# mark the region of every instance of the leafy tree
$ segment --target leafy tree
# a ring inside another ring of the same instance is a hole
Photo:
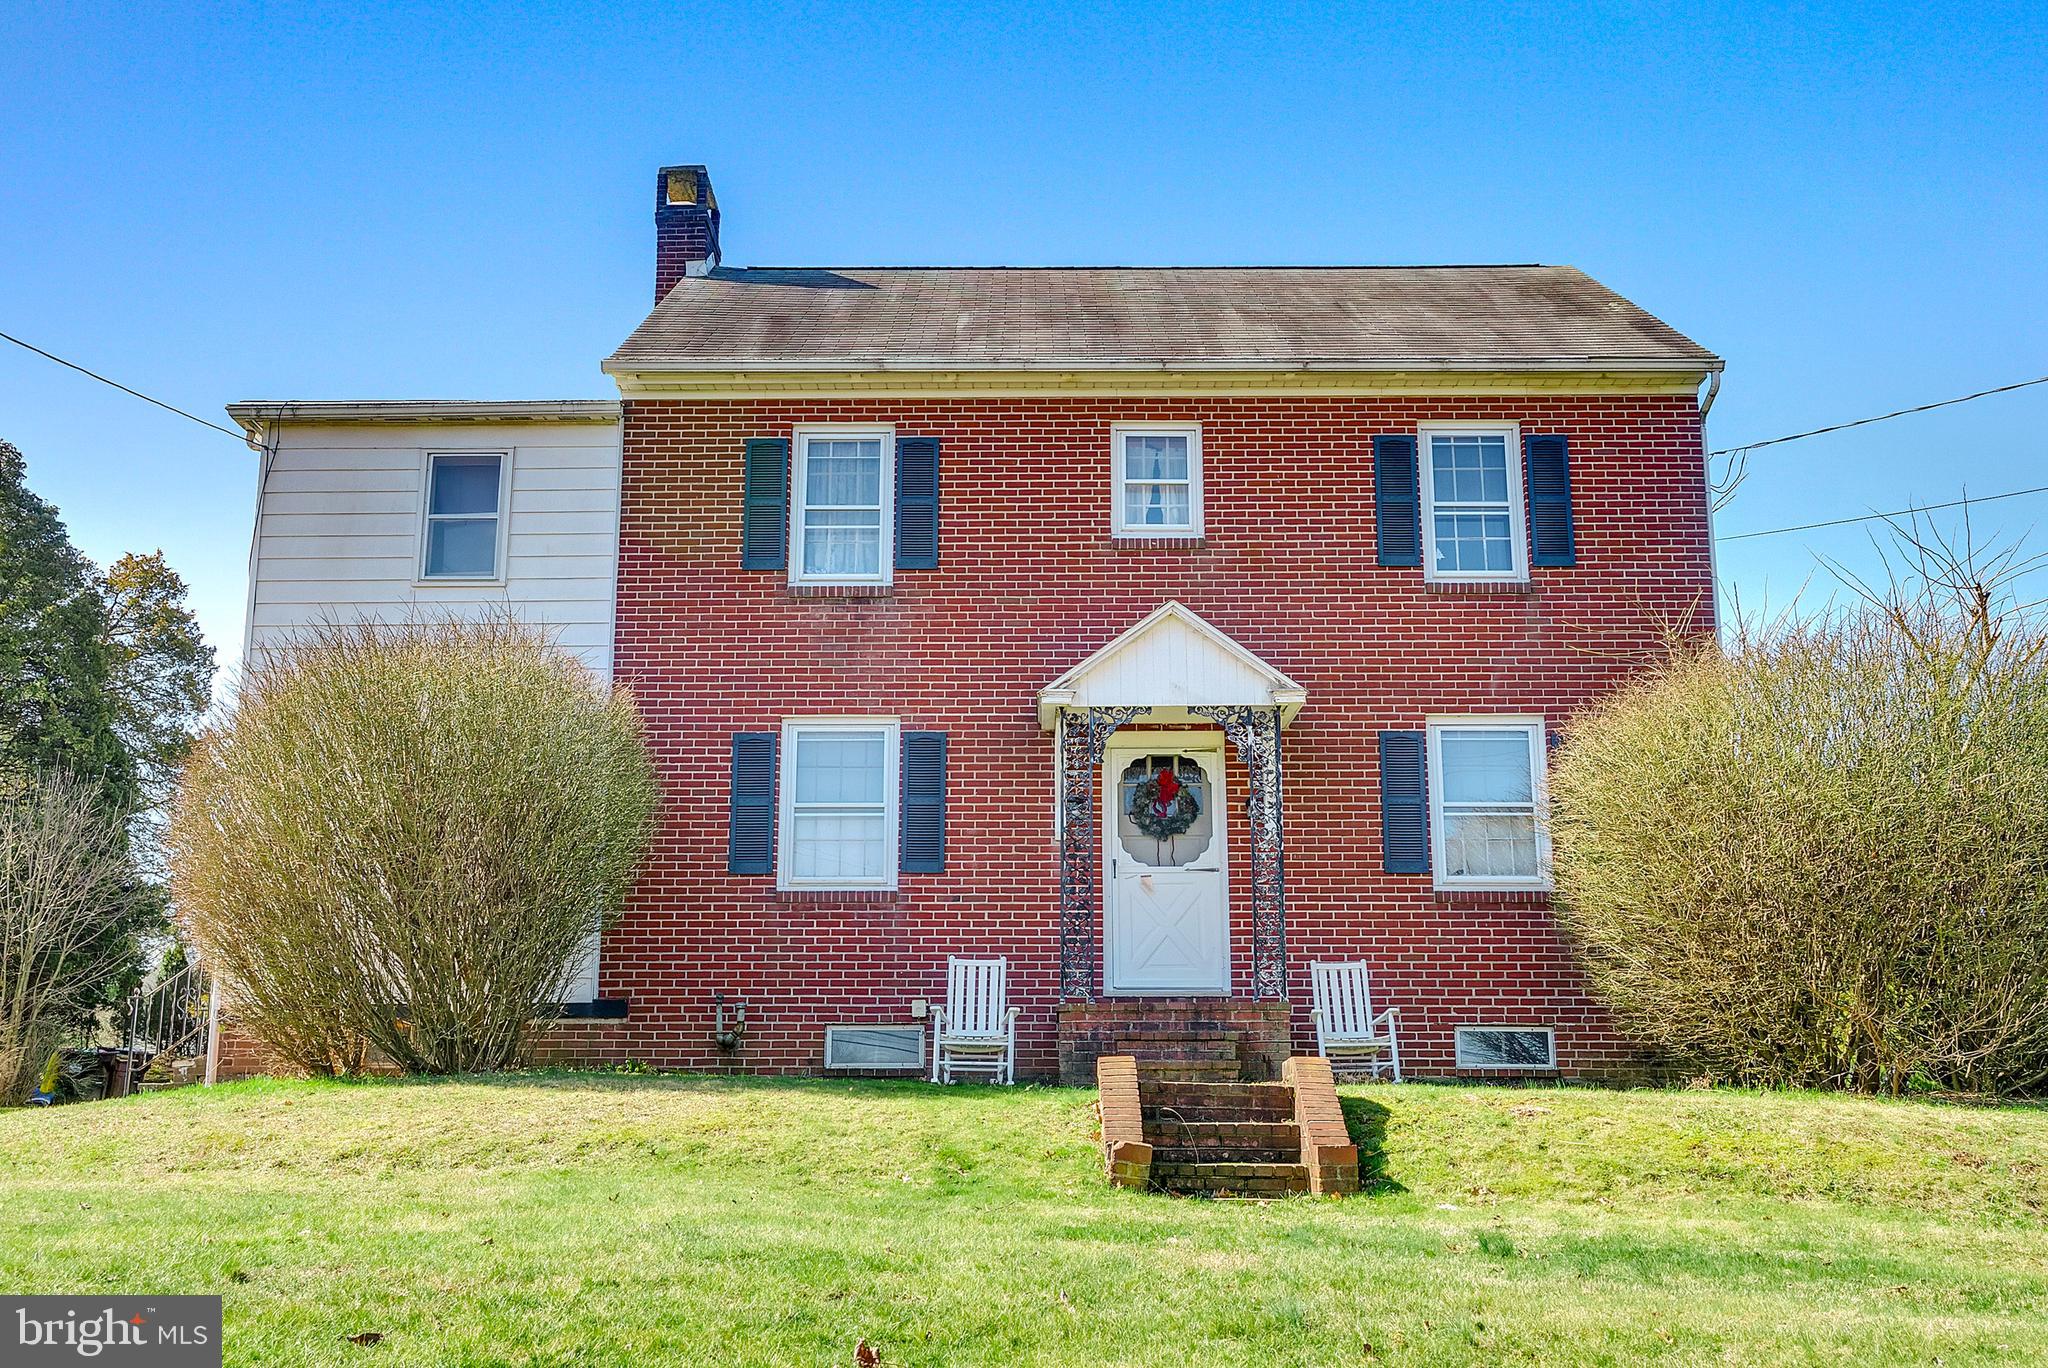
[[[111,665],[107,691],[113,711],[113,727],[134,766],[140,804],[146,810],[159,810],[168,800],[197,724],[208,706],[215,667],[215,650],[207,644],[187,603],[188,587],[160,550],[149,554],[130,553],[115,561],[104,577]]]
[[[95,787],[109,808],[126,816],[135,799],[134,767],[119,732],[112,686],[115,666],[107,608],[92,563],[73,547],[55,508],[26,487],[24,457],[14,445],[0,440],[0,763],[12,768],[65,770]]]

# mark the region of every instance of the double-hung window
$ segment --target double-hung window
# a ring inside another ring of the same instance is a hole
[[[1421,510],[1426,578],[1443,581],[1520,581],[1528,578],[1519,430],[1513,427],[1426,427],[1421,430]]]
[[[1203,526],[1200,428],[1193,424],[1113,425],[1114,496],[1113,529],[1118,536],[1199,538]]]
[[[783,725],[779,877],[783,888],[892,888],[896,886],[900,727],[896,719],[791,719]]]
[[[818,428],[797,430],[794,462],[790,567],[790,582],[813,584],[888,584],[893,562],[893,525],[894,437],[889,429]]]
[[[1437,884],[1442,887],[1545,888],[1549,880],[1549,849],[1540,814],[1544,776],[1544,731],[1541,719],[1477,718],[1430,722],[1428,729],[1428,781]]]
[[[430,453],[426,473],[427,489],[421,575],[423,579],[495,580],[500,577],[502,507],[506,455],[498,452]]]

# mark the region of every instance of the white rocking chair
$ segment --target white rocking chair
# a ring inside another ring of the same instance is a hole
[[[1397,1031],[1397,1007],[1374,1014],[1368,964],[1355,962],[1310,965],[1314,1006],[1311,1014],[1316,1027],[1319,1053],[1329,1060],[1334,1073],[1342,1066],[1362,1067],[1376,1079],[1383,1069],[1390,1069],[1393,1082],[1402,1080]]]
[[[1005,958],[976,959],[949,956],[946,1006],[933,1010],[932,1082],[952,1084],[956,1073],[986,1072],[997,1085],[1014,1083],[1015,1022],[1022,1009],[1007,1003],[1007,962]]]

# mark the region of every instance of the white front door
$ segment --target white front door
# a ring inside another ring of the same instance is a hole
[[[1230,989],[1222,743],[1168,735],[1114,745],[1105,755],[1104,786],[1106,991],[1115,994],[1227,994]]]

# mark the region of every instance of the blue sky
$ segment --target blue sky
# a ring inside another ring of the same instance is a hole
[[[1709,438],[1721,447],[2048,373],[2048,51],[2027,8],[1510,5],[1191,7],[1169,5],[781,6],[407,8],[366,3],[341,9],[13,6],[0,35],[0,327],[210,418],[242,398],[577,397],[607,393],[598,364],[650,304],[652,170],[666,161],[710,164],[731,264],[933,264],[1566,262],[1581,266],[1729,359]],[[254,460],[237,444],[11,348],[0,346],[0,426],[92,556],[162,546],[191,581],[203,624],[227,655],[239,648]],[[1763,453],[1720,528],[1734,532],[2048,483],[2048,386]],[[1868,565],[1867,532],[1856,529],[1724,544],[1723,577],[1748,602],[1783,602],[1811,575],[1815,551]],[[1984,510],[1978,528],[2020,535],[2048,516],[2048,495]]]

